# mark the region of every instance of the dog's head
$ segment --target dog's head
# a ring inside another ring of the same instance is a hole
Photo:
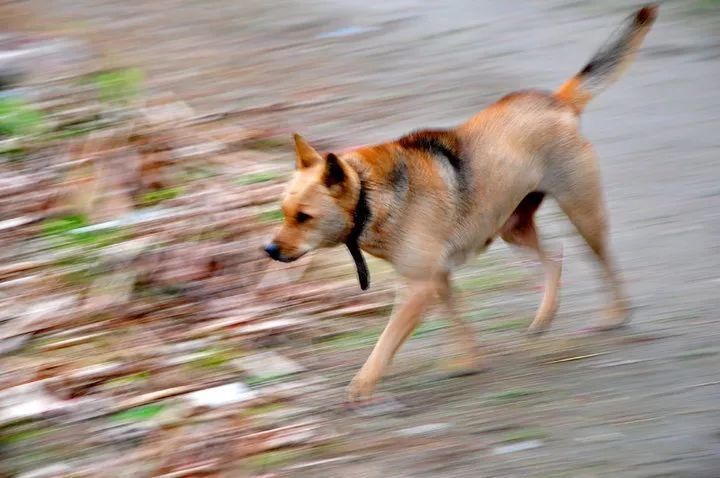
[[[282,202],[284,221],[272,240],[264,249],[271,258],[285,262],[290,262],[317,248],[333,246],[343,242],[347,237],[353,225],[353,214],[358,200],[360,188],[357,173],[332,152],[323,157],[299,135],[295,133],[294,138],[296,153],[296,170],[286,189]]]

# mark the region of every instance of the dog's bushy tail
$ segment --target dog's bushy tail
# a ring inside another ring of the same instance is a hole
[[[583,111],[590,100],[619,78],[632,61],[643,40],[656,19],[658,11],[658,5],[647,5],[628,17],[621,25],[609,38],[580,72],[565,82],[555,93],[556,97],[572,105],[579,113]]]

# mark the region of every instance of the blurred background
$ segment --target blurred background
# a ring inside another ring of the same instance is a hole
[[[550,250],[564,248],[565,264],[561,308],[550,333],[536,339],[523,334],[541,297],[541,266],[500,244],[462,270],[456,281],[465,319],[473,325],[492,366],[486,373],[448,380],[438,369],[448,337],[442,315],[430,314],[401,351],[379,388],[380,406],[352,411],[344,406],[345,387],[370,352],[392,306],[397,279],[386,264],[371,260],[372,288],[361,293],[346,249],[323,251],[289,265],[268,262],[259,248],[282,218],[277,201],[294,163],[289,134],[298,130],[320,150],[338,150],[391,139],[416,128],[453,126],[512,90],[533,87],[553,89],[577,71],[638,1],[490,1],[155,0],[144,2],[85,0],[0,1],[0,476],[17,477],[560,477],[720,477],[719,289],[720,285],[720,134],[720,2],[713,0],[667,0],[631,71],[588,107],[582,128],[599,152],[611,217],[613,245],[635,306],[631,328],[593,336],[580,331],[597,319],[604,298],[597,273],[569,224],[550,201],[540,210],[540,228]]]

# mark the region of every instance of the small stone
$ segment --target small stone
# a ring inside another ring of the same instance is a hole
[[[301,372],[305,370],[301,365],[279,354],[270,351],[253,354],[234,360],[233,363],[241,369],[253,376],[280,376],[293,374]]]
[[[241,382],[236,382],[201,390],[187,394],[186,397],[192,405],[197,406],[216,407],[248,401],[257,398],[257,393]]]
[[[0,221],[0,231],[4,231],[25,225],[34,222],[37,218],[33,216],[22,216]],[[0,145],[0,152],[2,152],[2,148]]]
[[[72,468],[68,465],[63,463],[57,463],[34,470],[17,475],[16,478],[54,478],[60,476],[64,476],[69,473],[72,472]]]
[[[492,453],[494,455],[498,455],[533,449],[537,448],[542,446],[542,442],[538,440],[531,440],[527,441],[523,441],[497,447],[493,448]]]
[[[396,432],[397,435],[407,437],[430,436],[435,436],[443,433],[451,428],[451,424],[447,423],[431,423],[402,429]]]
[[[9,354],[18,350],[22,348],[25,344],[31,338],[31,334],[22,334],[24,335],[19,335],[0,340],[0,355],[4,355]]]
[[[35,381],[9,388],[0,393],[0,424],[12,422],[18,420],[31,419],[62,410],[66,407],[66,403],[57,399],[48,393],[42,383]]]
[[[581,443],[599,443],[615,441],[616,440],[621,439],[625,436],[621,433],[617,432],[611,432],[609,433],[599,434],[578,438],[574,440]]]

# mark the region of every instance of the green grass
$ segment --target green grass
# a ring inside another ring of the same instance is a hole
[[[548,434],[541,428],[537,427],[529,427],[527,428],[523,428],[509,432],[503,435],[502,442],[508,443],[542,439],[547,438]]]
[[[245,174],[237,178],[235,182],[240,185],[248,185],[260,183],[273,181],[283,176],[279,173],[273,172],[257,172],[255,173],[251,173]]]
[[[258,214],[258,219],[263,222],[268,223],[276,223],[282,221],[284,217],[283,212],[279,209],[273,209],[271,210],[264,211]]]
[[[143,74],[139,69],[133,68],[127,69],[114,69],[103,71],[90,76],[89,80],[97,89],[100,100],[107,103],[126,104],[139,96],[143,81]]]
[[[286,138],[272,137],[264,138],[245,141],[244,144],[245,148],[261,151],[267,151],[279,149],[284,149],[289,146],[289,142]]]
[[[414,331],[411,337],[414,338],[420,337],[428,334],[448,327],[449,323],[444,320],[433,320],[431,321],[425,321],[420,324]]]
[[[376,329],[363,329],[355,331],[348,332],[336,335],[320,341],[323,344],[339,350],[352,350],[371,346],[376,343],[380,335],[380,330]],[[449,323],[444,320],[429,320],[421,323],[414,331],[411,338],[418,338],[448,327]]]
[[[108,385],[120,387],[126,386],[146,381],[150,378],[150,371],[144,371],[137,373],[115,378],[111,379],[106,382]]]
[[[523,400],[541,393],[541,390],[529,389],[512,389],[505,391],[486,395],[485,399],[495,402],[506,403]]]
[[[184,176],[187,181],[192,181],[211,178],[216,176],[220,173],[207,166],[189,165],[184,169]]]
[[[492,319],[503,317],[507,312],[503,310],[496,308],[488,307],[484,307],[482,302],[480,300],[477,304],[473,304],[473,306],[469,312],[465,315],[465,319],[470,322],[474,322],[485,321]]]
[[[497,270],[493,271],[489,270],[480,273],[482,275],[462,278],[457,281],[459,290],[466,292],[475,292],[488,291],[500,289],[512,284],[519,283],[524,277],[521,273],[513,269],[506,269],[502,270]]]
[[[370,346],[376,342],[380,333],[378,330],[370,329],[364,329],[356,331],[348,332],[336,335],[320,341],[323,344],[339,350],[352,350],[365,347]]]
[[[283,408],[283,405],[279,403],[270,403],[268,404],[260,405],[253,407],[247,409],[242,412],[242,415],[250,417],[263,415],[274,412]]]
[[[181,195],[183,191],[183,187],[168,187],[144,193],[140,199],[140,203],[144,206],[150,206],[155,205],[161,202],[166,200],[175,198]]]
[[[494,332],[499,332],[513,330],[520,330],[524,329],[528,327],[531,321],[524,319],[516,319],[514,320],[509,320],[488,325],[486,328],[487,331]]]
[[[714,356],[719,354],[720,352],[718,349],[705,348],[704,349],[700,349],[684,352],[675,356],[679,360],[691,360],[704,358]]]
[[[43,223],[42,228],[44,235],[57,235],[66,233],[78,228],[89,225],[87,219],[81,215],[70,215],[64,217],[48,219]]]
[[[243,380],[248,386],[259,386],[267,384],[278,380],[292,374],[280,373],[268,373],[263,375],[251,376]]]
[[[113,414],[108,418],[112,421],[124,422],[133,421],[146,421],[158,415],[165,407],[161,404],[150,404],[136,407]]]
[[[260,473],[269,469],[278,468],[286,465],[299,458],[303,455],[303,451],[299,450],[276,450],[262,453],[245,459],[244,462],[253,472]]]
[[[227,349],[210,349],[207,354],[192,361],[190,364],[197,367],[205,369],[211,369],[220,367],[226,364],[236,357],[238,355]]]
[[[31,429],[27,430],[7,431],[0,433],[0,445],[11,445],[20,443],[39,438],[49,433],[49,430],[37,429]]]
[[[96,231],[74,232],[74,230],[87,226],[89,223],[86,217],[82,215],[70,215],[61,217],[46,219],[41,225],[41,231],[44,236],[56,238],[60,242],[59,246],[80,246],[103,247],[120,242],[125,238],[125,233],[118,229],[107,229]]]
[[[34,109],[22,100],[16,98],[0,97],[0,137],[5,136],[20,136],[27,135],[39,132],[43,129],[44,119],[43,114]]]

